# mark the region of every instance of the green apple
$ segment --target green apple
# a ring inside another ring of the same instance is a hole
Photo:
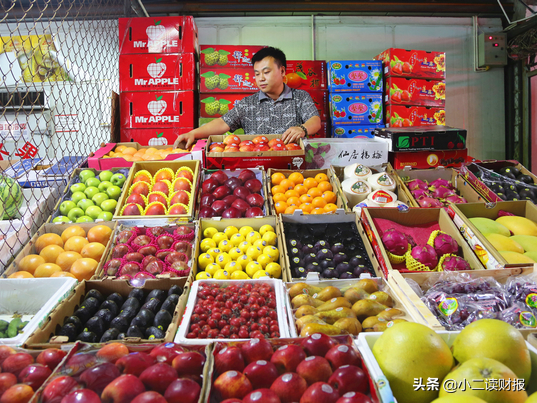
[[[106,193],[102,192],[95,194],[92,198],[92,200],[97,206],[101,206],[102,202],[103,202],[109,199],[109,197]]]
[[[121,194],[121,188],[118,186],[110,186],[106,191],[109,197],[114,199],[117,200],[118,200]]]
[[[75,207],[69,211],[68,216],[69,219],[74,222],[80,217],[84,215],[84,211],[80,208],[79,207]]]
[[[71,200],[75,203],[77,203],[81,200],[86,198],[87,197],[85,193],[80,191],[76,192],[74,192],[71,197]]]
[[[96,206],[91,206],[86,209],[85,214],[95,220],[96,219],[97,219],[102,210],[100,207]]]
[[[91,198],[99,192],[98,188],[93,186],[88,186],[84,192],[86,194],[87,198],[91,199]]]
[[[110,199],[103,202],[100,207],[104,211],[112,213],[115,211],[117,205],[117,201],[113,199]]]
[[[85,211],[87,210],[87,208],[95,205],[93,201],[89,199],[82,199],[77,203],[77,207]]]
[[[111,221],[113,217],[113,214],[109,212],[105,211],[102,211],[97,218],[98,219],[103,219],[105,221]]]
[[[72,221],[66,216],[62,215],[61,215],[56,217],[51,221],[54,223],[67,223]]]
[[[111,177],[113,176],[113,172],[106,170],[108,171],[102,171],[99,175],[99,179],[102,181],[110,181]]]
[[[94,177],[96,176],[94,172],[91,170],[84,170],[80,172],[79,177],[79,178],[81,182],[85,182],[88,178]]]
[[[83,183],[77,183],[75,184],[74,184],[70,187],[70,191],[73,193],[78,192],[84,192],[86,188],[86,185]]]
[[[101,182],[98,178],[94,177],[90,177],[92,178],[89,178],[84,182],[87,187],[98,187]]]
[[[120,187],[123,185],[126,180],[126,176],[120,173],[116,173],[111,177],[110,182],[114,185]]]
[[[76,223],[93,222],[94,222],[94,219],[89,216],[85,215],[80,217],[76,220]]]
[[[59,209],[61,214],[65,216],[68,215],[69,211],[76,207],[77,207],[76,203],[70,200],[63,201],[60,205]]]
[[[110,187],[113,186],[111,182],[107,181],[102,181],[98,186],[99,191],[103,192]]]

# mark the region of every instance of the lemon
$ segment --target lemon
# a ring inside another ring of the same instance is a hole
[[[272,277],[275,278],[280,278],[282,273],[282,271],[281,267],[278,263],[274,262],[272,262],[267,264],[264,270]]]
[[[222,250],[224,252],[229,252],[229,251],[233,246],[230,242],[229,240],[223,240],[218,244],[218,248]]]
[[[231,263],[231,258],[227,253],[223,252],[216,257],[215,262],[216,263],[223,269],[230,261]]]
[[[265,254],[269,256],[274,260],[272,261],[277,261],[279,258],[279,251],[276,247],[272,246],[268,246],[263,249],[263,254]]]
[[[228,237],[229,240],[233,235],[238,233],[240,231],[234,226],[229,226],[224,229],[224,232]]]
[[[257,271],[261,271],[262,270],[262,266],[257,262],[255,261],[251,261],[246,265],[246,269],[245,270],[248,275],[253,278],[253,276]]]
[[[232,260],[236,260],[242,255],[243,255],[242,251],[237,247],[233,248],[228,252]]]
[[[216,279],[223,280],[228,279],[230,278],[230,274],[226,271],[222,269],[219,269],[215,274],[213,278]]]
[[[237,246],[240,244],[245,241],[245,237],[242,234],[238,233],[233,235],[230,237],[230,242],[231,242],[233,246]]]
[[[268,246],[267,242],[261,239],[257,239],[252,245],[258,247],[263,250],[264,248],[264,247]]]
[[[250,248],[252,245],[248,242],[246,241],[239,243],[238,247],[242,252],[244,255],[247,251],[249,247]]]
[[[236,271],[239,270],[243,271],[242,270],[242,266],[235,261],[230,261],[232,262],[227,263],[225,267],[224,266],[224,270],[231,274]]]
[[[248,256],[246,255],[242,255],[236,260],[238,264],[240,264],[243,269],[245,269],[247,264],[253,260]]]
[[[249,279],[250,277],[243,271],[236,271],[232,273],[230,278],[235,280],[244,279]]]
[[[256,260],[261,265],[264,270],[268,264],[274,261],[273,260],[270,256],[269,256],[265,254],[261,254]]]
[[[214,240],[210,238],[205,238],[200,244],[200,248],[203,253],[206,253],[209,249],[214,248],[217,246]]]
[[[205,272],[209,273],[213,277],[216,272],[216,271],[220,269],[222,267],[216,263],[209,263],[205,268]]]
[[[260,247],[251,246],[247,249],[246,254],[246,255],[250,257],[253,260],[257,260],[258,257],[263,253]]]
[[[262,240],[266,242],[268,246],[269,245],[273,245],[272,246],[276,245],[277,241],[277,237],[275,233],[273,232],[268,232],[262,235]]]
[[[256,241],[256,240],[261,239],[261,235],[256,231],[252,231],[246,235],[246,241],[252,244]]]
[[[204,280],[212,278],[210,277],[212,276],[208,273],[204,271],[197,273],[196,278],[196,280]]]
[[[216,228],[212,227],[207,227],[203,232],[203,236],[206,238],[212,238],[218,231]]]
[[[245,237],[246,237],[246,235],[253,231],[253,228],[250,226],[244,226],[239,229],[239,233]]]
[[[226,234],[222,232],[217,232],[217,233],[213,235],[212,239],[216,242],[217,246],[221,241],[225,240],[228,240],[228,238]]]
[[[213,258],[214,260],[222,251],[218,248],[210,248],[206,253],[210,254]]]
[[[253,276],[252,278],[254,279],[258,279],[262,277],[270,277],[270,276],[266,271],[262,270],[258,270]]]
[[[214,263],[214,259],[212,255],[208,253],[206,253],[201,255],[200,255],[198,259],[198,265],[200,269],[204,270],[210,263]]]
[[[274,228],[270,225],[266,224],[268,225],[263,225],[259,230],[260,235],[263,236],[265,233],[270,232],[275,233],[275,232]]]

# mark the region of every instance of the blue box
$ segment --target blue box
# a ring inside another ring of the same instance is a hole
[[[365,93],[356,92],[352,93],[330,93],[330,112],[333,124],[354,125],[382,125],[384,122],[383,115],[383,106],[382,93]]]
[[[334,124],[332,127],[332,138],[375,138],[374,130],[380,128],[384,128],[384,125],[369,126],[365,125],[342,125]]]
[[[383,92],[383,83],[382,62],[370,60],[334,60],[328,62],[328,74],[329,78],[328,87],[330,92]]]

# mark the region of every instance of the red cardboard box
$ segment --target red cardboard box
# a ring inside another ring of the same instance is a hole
[[[386,80],[384,101],[388,104],[397,104],[441,107],[442,109],[445,105],[445,81],[441,81],[420,79],[397,77],[387,77]]]
[[[423,169],[434,168],[439,166],[450,167],[459,167],[468,160],[467,148],[462,150],[443,150],[411,152],[389,152],[389,161],[395,170],[402,169],[406,166],[416,169]]]
[[[387,127],[406,127],[415,126],[438,125],[445,125],[445,110],[442,108],[417,106],[393,105],[387,104],[386,109],[385,121]]]
[[[182,53],[178,54],[157,54],[135,55],[120,55],[119,60],[120,88],[120,92],[135,91],[148,91],[159,90],[171,91],[188,90],[192,91],[197,89],[196,76],[196,63],[194,54],[190,53]]]
[[[199,53],[198,36],[197,28],[193,16],[173,17],[153,17],[119,18],[119,42],[120,54],[174,53]]]
[[[171,127],[194,127],[194,91],[176,91],[172,92],[156,91],[154,92],[125,92],[120,94],[121,128],[137,128],[141,129]]]
[[[121,129],[120,134],[120,142],[136,142],[143,146],[169,145],[172,146],[179,135],[190,131],[194,129],[194,127],[188,127],[184,128],[166,128],[144,129]]]
[[[307,136],[307,138],[313,139],[314,138],[323,138],[330,137],[329,135],[328,137],[329,130],[327,121],[321,121],[321,127],[319,131],[317,133],[313,134]]]
[[[212,67],[201,68],[200,75],[200,92],[204,93],[235,92],[247,92],[252,93],[259,90],[255,81],[255,76],[253,67],[232,68],[216,68]]]
[[[251,59],[256,52],[265,47],[265,46],[232,45],[231,45],[200,45],[200,67],[211,67],[215,68],[226,67],[252,67]]]
[[[376,60],[383,60],[384,76],[395,76],[417,78],[423,78],[441,80],[445,80],[445,52],[429,52],[421,50],[411,50],[390,48],[373,58]]]
[[[327,84],[326,61],[296,60],[287,60],[286,76],[284,80],[289,87],[306,90],[307,89],[314,90],[327,90]]]
[[[320,90],[313,90],[305,89],[311,97],[316,106],[320,116],[320,120],[325,120],[329,118],[329,95],[328,91]]]
[[[200,94],[200,117],[220,117],[232,109],[238,101],[248,96],[252,95],[251,93],[244,92],[240,93],[218,93]]]

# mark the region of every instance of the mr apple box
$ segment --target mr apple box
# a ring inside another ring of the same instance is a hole
[[[200,60],[200,67],[251,67],[253,66],[251,60],[254,54],[265,47],[263,46],[233,45],[200,45],[200,51],[201,55]]]
[[[289,87],[298,89],[309,90],[327,90],[326,61],[296,60],[287,60],[286,73],[284,81]]]
[[[259,90],[255,81],[255,75],[252,67],[234,68],[201,68],[200,75],[200,93],[223,92],[248,92],[252,93]]]
[[[393,76],[445,80],[445,52],[431,52],[420,50],[411,50],[390,48],[375,57],[376,60],[383,60],[384,76]]]
[[[162,92],[125,92],[120,94],[121,128],[136,128],[140,129],[147,128],[180,127],[194,127],[194,91],[188,91]]]
[[[445,110],[440,108],[417,106],[391,105],[389,103],[386,107],[386,116],[385,121],[387,127],[406,127],[432,125],[445,125]]]
[[[200,117],[220,117],[226,113],[234,107],[238,101],[252,94],[245,92],[240,93],[222,93],[200,94]]]
[[[162,17],[154,18],[150,17],[144,18],[119,18],[119,40],[120,54],[172,53],[198,53],[199,51],[197,27],[192,16],[185,16],[181,17]]]
[[[182,128],[138,129],[120,129],[120,142],[136,142],[143,146],[169,145],[173,145],[178,136],[194,129],[193,127]]]
[[[445,81],[440,81],[398,77],[387,77],[385,91],[385,103],[394,104],[442,107],[443,108],[445,104]]]
[[[194,54],[190,53],[182,53],[178,54],[157,54],[135,55],[119,55],[120,89],[121,92],[162,90],[170,91],[189,90],[197,90],[196,75],[196,65]]]
[[[383,92],[382,71],[382,62],[378,61],[364,60],[334,60],[328,62],[329,88],[330,92]]]
[[[353,93],[330,93],[330,103],[332,122],[337,124],[362,125],[373,125],[382,124],[383,120],[383,106],[381,93],[364,93],[357,92]]]

